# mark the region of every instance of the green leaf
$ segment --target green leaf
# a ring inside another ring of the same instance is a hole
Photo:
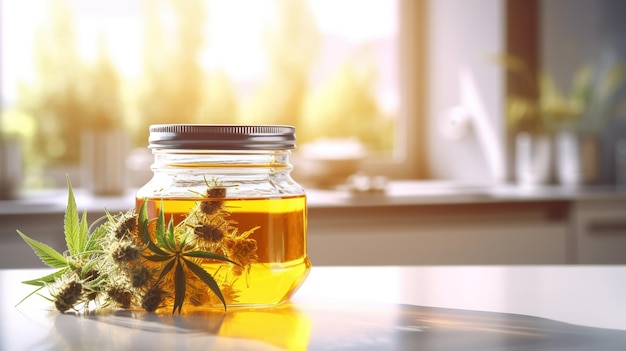
[[[171,255],[158,255],[154,254],[156,255],[147,255],[141,256],[148,260],[154,262],[163,262],[171,259],[174,257]]]
[[[219,286],[215,280],[212,275],[205,271],[203,268],[191,261],[183,258],[186,264],[190,271],[191,271],[207,285],[216,295],[220,299],[224,306],[225,311],[226,309],[226,303],[224,298],[219,287]]]
[[[172,254],[165,251],[155,243],[152,240],[149,234],[148,234],[147,238],[147,242],[146,244],[148,249],[154,253],[155,254],[163,256],[168,256],[169,258]]]
[[[88,224],[87,213],[88,212],[84,211],[80,223],[78,232],[77,243],[77,248],[78,252],[80,252],[85,251],[88,240]]]
[[[22,231],[17,230],[18,233],[23,239],[34,251],[42,261],[44,263],[50,267],[57,268],[64,268],[68,266],[67,259],[61,254],[49,246],[45,244],[30,238],[21,232]]]
[[[68,198],[64,221],[64,228],[65,236],[67,247],[71,255],[77,253],[79,246],[79,220],[76,203],[71,184],[69,176],[67,176],[68,194]]]
[[[171,217],[169,222],[167,232],[167,238],[166,242],[171,251],[175,251],[176,247],[176,242],[174,232],[174,222],[173,217]]]
[[[47,285],[54,282],[55,280],[66,272],[68,268],[66,267],[48,275],[35,279],[24,281],[21,283],[29,285],[37,286],[38,288],[27,295],[16,304],[16,307],[20,305],[24,301],[39,291]]]
[[[228,262],[236,265],[241,267],[242,266],[238,263],[233,261],[226,257],[212,252],[198,250],[196,251],[191,251],[183,253],[183,256],[188,257],[202,258],[207,259],[211,259]]]
[[[144,199],[140,208],[138,217],[139,231],[139,236],[141,240],[148,248],[150,250],[156,254],[161,255],[170,255],[164,251],[153,242],[150,235],[149,228],[149,221],[147,211],[147,201],[148,200]]]
[[[163,250],[153,242],[150,240],[147,246],[148,249],[157,255],[171,257],[171,254]]]
[[[44,286],[47,284],[53,283],[56,279],[62,275],[67,271],[67,267],[66,267],[55,272],[39,278],[25,281],[22,281],[23,284],[31,285],[36,286]]]
[[[155,237],[158,245],[162,248],[166,248],[168,247],[165,241],[165,220],[164,213],[163,204],[161,201],[161,205],[160,207],[156,224],[156,230]]]
[[[173,259],[165,265],[159,277],[158,281],[161,281],[172,269],[177,260]]]
[[[180,315],[182,307],[183,306],[186,293],[186,279],[182,264],[179,258],[177,261],[174,279],[175,289],[173,309],[172,313],[176,313],[177,308]]]
[[[27,295],[18,302],[15,306],[16,307],[20,305],[20,304],[31,296],[38,292],[39,291],[44,288],[43,284],[42,286],[40,286],[36,289]]]
[[[149,219],[148,221],[147,206],[147,199],[143,199],[142,205],[141,205],[138,217],[139,231],[139,236],[144,244],[149,244],[151,241],[148,225]]]
[[[139,227],[139,236],[144,244],[154,253],[160,255],[170,255],[163,250],[157,245],[153,242],[149,230],[149,221],[147,211],[147,199],[144,198],[140,209],[138,217]],[[158,228],[156,235],[158,241]],[[157,227],[159,226],[157,218]]]
[[[91,230],[91,234],[87,236],[87,237],[84,249],[85,252],[94,251],[98,251],[102,250],[102,239],[107,233],[107,229],[103,224]],[[96,222],[101,220],[99,218]],[[100,218],[106,218],[105,216]]]

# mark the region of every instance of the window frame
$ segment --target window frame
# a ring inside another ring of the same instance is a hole
[[[429,177],[426,154],[426,149],[427,97],[427,57],[428,37],[427,32],[428,24],[427,20],[428,0],[399,0],[399,38],[398,42],[399,58],[399,82],[400,100],[399,121],[395,137],[397,143],[391,157],[373,156],[368,157],[362,164],[361,171],[369,175],[381,175],[393,179],[425,179]]]

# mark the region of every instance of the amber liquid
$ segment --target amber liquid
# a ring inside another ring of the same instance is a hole
[[[229,265],[222,263],[203,263],[203,268],[215,277],[218,283],[228,283],[228,290],[234,289],[236,297],[232,298],[225,296],[229,306],[266,306],[278,304],[287,301],[306,278],[311,266],[307,255],[306,218],[306,200],[304,196],[278,198],[223,199],[223,207],[228,210],[227,220],[232,221],[239,234],[258,227],[247,237],[256,241],[256,259],[239,275],[229,272]],[[202,199],[147,198],[148,218],[156,218],[162,204],[166,219],[173,218],[175,225],[183,221]],[[141,207],[143,199],[137,199],[137,209]]]

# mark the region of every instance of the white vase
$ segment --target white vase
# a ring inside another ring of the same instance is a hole
[[[552,167],[553,151],[552,138],[548,135],[541,134],[537,135],[523,132],[516,135],[515,144],[515,159],[516,177],[518,184],[525,186],[534,186],[547,184],[551,181],[552,175]]]
[[[581,134],[569,131],[561,131],[556,136],[556,174],[559,184],[567,186],[577,186],[591,184],[597,181],[598,175],[598,142],[595,135],[585,134]]]

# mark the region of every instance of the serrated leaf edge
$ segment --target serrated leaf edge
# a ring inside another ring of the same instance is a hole
[[[55,268],[63,268],[68,266],[67,258],[48,245],[31,238],[26,235],[19,230],[17,230],[18,233],[22,238],[33,250],[42,261],[42,262],[50,267]]]

